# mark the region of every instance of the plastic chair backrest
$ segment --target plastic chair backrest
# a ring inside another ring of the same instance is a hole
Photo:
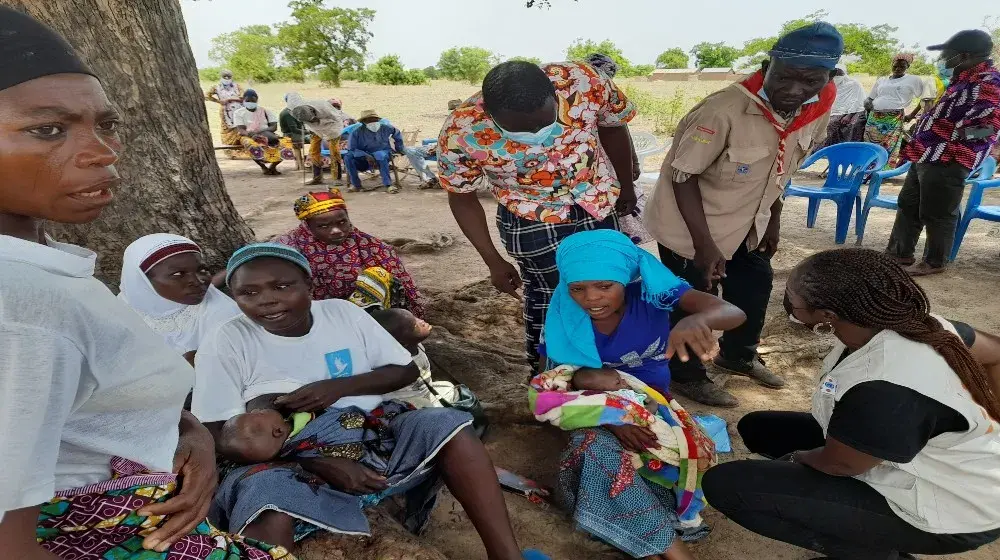
[[[659,140],[652,134],[644,132],[631,132],[630,130],[634,148],[638,157],[642,158],[656,153],[664,149],[665,145],[661,144]]]
[[[865,173],[883,167],[888,159],[888,154],[885,149],[876,144],[861,142],[847,142],[826,147],[813,154],[803,165],[803,168],[821,159],[827,159],[829,163],[829,169],[824,187],[836,187],[859,188]]]
[[[976,169],[975,168],[966,181],[983,180],[990,180],[996,172],[997,168],[997,161],[991,156],[987,156],[981,164]]]

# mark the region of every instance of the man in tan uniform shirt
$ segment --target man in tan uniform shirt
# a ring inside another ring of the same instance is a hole
[[[782,195],[785,184],[811,149],[824,139],[836,90],[829,77],[843,50],[842,36],[830,25],[820,22],[786,34],[775,43],[767,70],[707,97],[680,121],[656,187],[644,211],[644,225],[659,244],[660,255],[665,265],[698,289],[716,293],[721,285],[723,298],[742,309],[748,315],[745,325],[724,334],[715,364],[733,374],[747,376],[770,388],[782,388],[784,380],[766,368],[756,351],[772,287],[773,272],[769,261],[777,248]],[[672,390],[706,404],[731,407],[739,405],[735,397],[709,381],[702,363],[672,360]],[[674,323],[684,316],[675,312]]]

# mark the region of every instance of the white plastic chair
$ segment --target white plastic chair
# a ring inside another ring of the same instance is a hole
[[[644,161],[647,157],[661,153],[665,151],[667,146],[654,135],[646,132],[631,132],[633,144],[639,163],[640,170],[644,165]],[[655,183],[659,177],[659,171],[654,172],[644,172],[640,174],[639,182],[646,183]]]

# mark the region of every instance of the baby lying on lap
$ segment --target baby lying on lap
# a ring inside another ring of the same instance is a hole
[[[618,371],[610,368],[582,368],[576,371],[571,381],[572,388],[576,390],[610,392],[643,406],[653,415],[657,415],[659,404],[647,395],[638,393],[632,389]]]

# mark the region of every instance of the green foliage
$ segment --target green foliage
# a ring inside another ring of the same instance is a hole
[[[589,39],[579,38],[567,48],[566,54],[567,60],[576,61],[585,61],[589,55],[596,53],[604,54],[613,60],[619,66],[619,74],[624,77],[632,75],[632,65],[630,61],[625,58],[621,50],[612,41],[607,39],[598,43]]]
[[[677,88],[670,98],[660,97],[629,84],[625,84],[623,88],[626,95],[636,106],[640,119],[652,119],[654,133],[658,135],[672,135],[676,130],[677,124],[700,99],[688,98],[682,88]]]
[[[427,76],[420,70],[409,70],[405,69],[399,59],[398,55],[388,55],[381,58],[376,62],[368,67],[365,72],[366,81],[382,85],[420,85],[427,83]]]
[[[523,61],[532,63],[540,66],[542,63],[541,59],[537,57],[514,56],[508,59],[510,61]]]
[[[844,37],[845,55],[856,55],[860,60],[849,65],[851,71],[879,76],[888,74],[891,69],[891,56],[902,47],[895,35],[897,28],[887,24],[867,26],[860,23],[833,24]],[[752,39],[746,42],[739,54],[743,56],[753,56],[769,50],[781,35],[818,21],[826,20],[829,14],[824,10],[819,10],[803,17],[785,22],[778,31],[778,35]],[[925,70],[922,66],[921,73]]]
[[[423,69],[423,72],[426,77],[431,80],[438,79],[440,75],[437,68],[434,66],[429,66]]]
[[[292,9],[292,22],[278,24],[278,36],[285,58],[298,67],[311,70],[319,70],[322,82],[339,87],[342,71],[347,70],[359,70],[363,68],[368,42],[373,34],[366,28],[375,18],[375,11],[367,8],[355,9],[333,7],[325,8],[322,0],[292,0],[289,5]]]
[[[619,72],[619,75],[623,77],[640,77],[649,76],[655,70],[655,66],[651,64],[643,64],[629,67],[627,72]]]
[[[199,76],[200,81],[205,82],[215,82],[220,80],[221,67],[206,67],[198,70]]]
[[[455,47],[442,52],[437,67],[441,76],[448,79],[459,81],[466,81],[472,84],[479,84],[493,65],[499,63],[499,58],[492,52],[479,47]]]
[[[655,62],[656,68],[671,69],[680,69],[687,68],[689,59],[688,54],[684,52],[682,48],[676,47],[665,51],[658,56]]]
[[[691,55],[695,57],[695,65],[699,68],[714,68],[731,67],[733,63],[740,55],[740,50],[721,42],[713,43],[703,42],[694,46],[690,51]]]
[[[278,53],[278,41],[271,28],[266,25],[251,25],[218,36],[212,39],[209,56],[214,61],[231,70],[237,79],[247,79],[262,83],[274,82],[278,77],[276,61]]]
[[[936,75],[936,69],[932,61],[929,60],[922,55],[917,55],[908,70],[909,74],[929,76],[933,76]]]

